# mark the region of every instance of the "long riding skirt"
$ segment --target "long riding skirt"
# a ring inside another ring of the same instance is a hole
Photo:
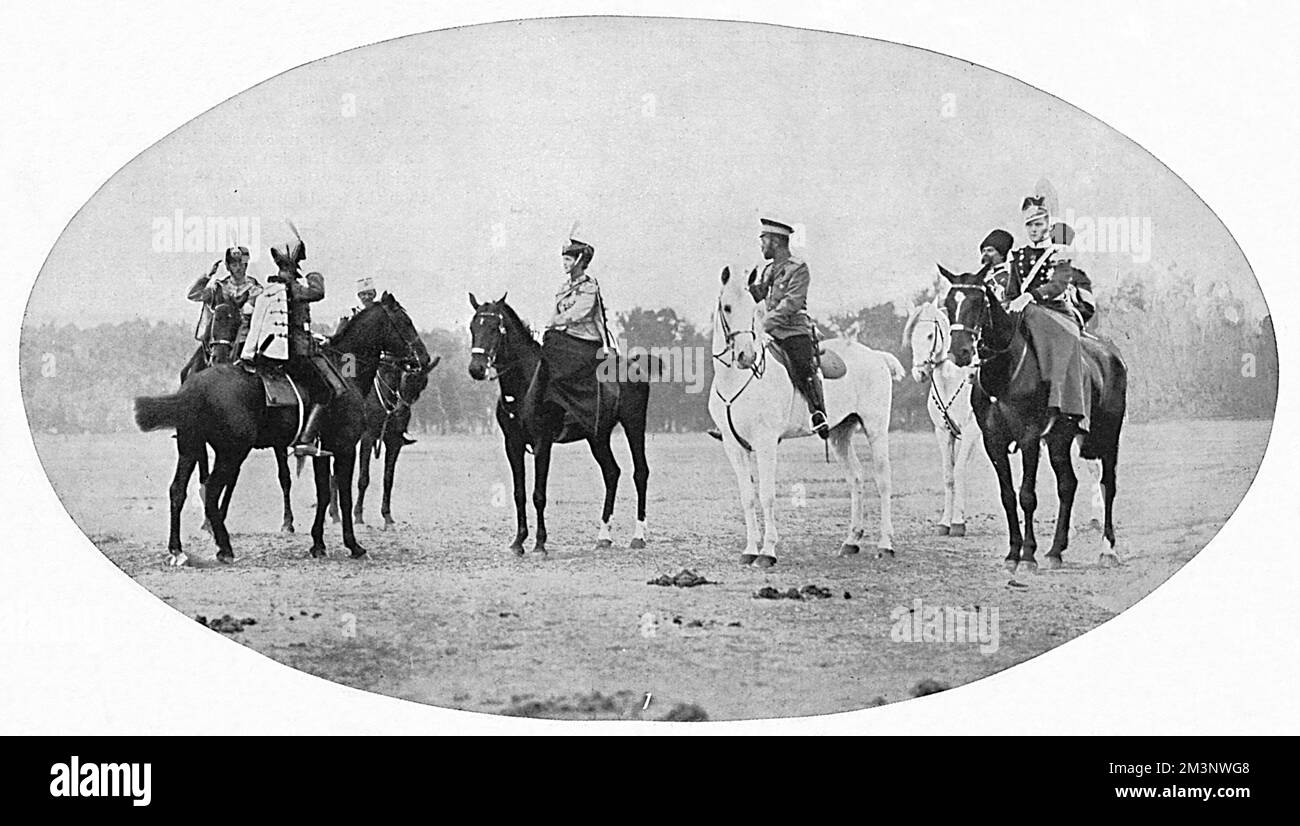
[[[1079,328],[1073,317],[1031,303],[1024,311],[1023,324],[1032,341],[1043,379],[1049,384],[1048,406],[1058,408],[1064,414],[1082,416],[1079,427],[1086,431],[1090,426],[1090,394],[1086,385]]]
[[[543,338],[542,355],[549,377],[545,390],[544,399],[563,408],[593,434],[598,431],[601,424],[608,424],[611,413],[611,402],[617,390],[615,383],[599,381],[598,374],[602,344],[598,341],[578,338],[557,330],[547,330]]]

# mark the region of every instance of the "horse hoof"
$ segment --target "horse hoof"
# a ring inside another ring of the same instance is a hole
[[[547,551],[546,547],[544,543],[539,542],[535,543],[534,552],[543,556],[547,556]]]
[[[358,544],[351,548],[350,558],[355,559],[360,559],[365,557],[368,555],[368,551],[362,546]]]
[[[1044,567],[1048,570],[1056,570],[1063,567],[1063,562],[1060,556],[1054,556],[1049,554],[1044,561]]]
[[[950,527],[947,525],[941,525],[943,524],[937,526],[936,533],[937,535],[944,536],[950,535],[951,531]]]
[[[644,539],[637,537],[639,538],[634,538],[630,541],[629,548],[633,550],[646,549],[646,543]]]
[[[182,567],[188,564],[188,557],[184,552],[177,550],[169,553],[166,564],[171,567]]]
[[[310,551],[310,555],[314,558],[323,558],[327,556],[326,547],[322,544],[320,545],[313,545]]]
[[[517,542],[509,546],[509,549],[514,555],[522,557],[525,553],[523,543]]]
[[[843,543],[840,548],[838,556],[848,556],[855,555],[860,552],[860,545],[849,543]]]
[[[964,537],[966,534],[966,527],[964,523],[953,523],[949,531],[949,535],[955,537]]]
[[[595,549],[608,549],[612,547],[612,540],[608,539],[599,539],[595,545]]]
[[[280,531],[283,533],[289,533],[291,534],[295,532],[294,525],[290,523],[286,523],[282,525]]]
[[[757,556],[753,562],[753,567],[764,569],[770,568],[776,565],[777,561],[775,556],[767,555],[765,554]]]
[[[1014,559],[1006,559],[1004,562],[1004,566],[1009,574],[1015,574],[1019,565],[1019,561]]]
[[[876,559],[881,559],[886,557],[893,558],[895,557],[895,553],[892,547],[884,546],[878,546],[877,550]]]
[[[739,564],[742,566],[748,566],[754,563],[757,558],[757,554],[742,553],[739,558]]]
[[[1103,552],[1098,555],[1098,563],[1101,567],[1108,568],[1118,567],[1120,563],[1118,555],[1114,553]]]
[[[236,558],[233,552],[225,551],[219,551],[216,557],[218,561],[224,564],[232,564]]]
[[[1037,573],[1039,568],[1037,561],[1033,559],[1028,559],[1021,562],[1025,569],[1031,573]]]

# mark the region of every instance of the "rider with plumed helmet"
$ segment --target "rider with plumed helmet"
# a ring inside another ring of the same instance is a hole
[[[208,348],[212,343],[212,320],[217,308],[223,305],[229,305],[234,313],[240,316],[241,322],[235,339],[232,343],[232,352],[238,352],[240,342],[248,333],[249,320],[255,300],[263,288],[256,278],[247,274],[249,251],[247,247],[237,246],[226,249],[224,256],[224,261],[227,272],[224,276],[218,275],[222,260],[215,261],[208,273],[199,277],[192,285],[187,296],[191,301],[202,302],[203,308],[196,336]]]

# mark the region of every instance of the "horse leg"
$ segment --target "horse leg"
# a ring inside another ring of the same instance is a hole
[[[1113,505],[1116,493],[1117,443],[1102,456],[1101,488],[1103,494],[1104,518],[1102,544],[1098,562],[1105,567],[1118,566],[1121,562],[1118,552],[1113,520]]]
[[[953,518],[955,484],[953,466],[954,459],[951,436],[945,427],[936,427],[934,431],[940,453],[944,491],[944,505],[937,533],[941,535],[950,535]]]
[[[972,419],[964,429],[964,437],[955,440],[953,466],[954,488],[953,521],[949,535],[964,536],[966,532],[965,514],[966,508],[967,473],[971,456],[976,446],[972,435],[976,428]]]
[[[294,533],[294,522],[290,494],[291,490],[292,478],[289,468],[287,454],[287,448],[276,445],[273,449],[277,465],[277,472],[283,500],[283,517],[281,533]]]
[[[330,483],[330,496],[328,508],[331,523],[338,524],[342,521],[339,512],[337,479],[331,474]]]
[[[330,458],[324,457],[313,457],[313,469],[316,493],[316,509],[311,530],[313,543],[310,550],[310,555],[315,558],[324,558],[327,554],[326,547],[324,541],[324,519],[331,493],[331,481]]]
[[[854,555],[860,553],[860,545],[864,532],[862,513],[862,496],[865,483],[864,469],[853,447],[852,438],[854,430],[853,426],[843,426],[832,430],[829,441],[836,458],[843,468],[850,491],[851,511],[849,534],[842,544],[839,551],[840,556]]]
[[[880,504],[880,534],[877,546],[877,558],[887,555],[894,556],[892,541],[893,534],[892,519],[892,468],[889,449],[888,418],[886,413],[884,420],[875,427],[864,427],[871,449],[874,479]]]
[[[605,495],[596,549],[612,548],[611,521],[618,483],[621,472],[610,446],[609,435],[607,431],[602,439],[599,435],[588,440],[591,451],[601,470],[605,489]]]
[[[198,499],[201,509],[206,501],[206,493],[210,477],[208,458],[206,445],[200,444],[198,449],[197,460],[199,475],[199,495]],[[211,525],[204,509],[204,518],[201,529],[211,534]]]
[[[552,446],[552,442],[548,438],[538,439],[534,446],[535,471],[533,501],[537,517],[537,531],[535,547],[535,551],[544,555],[547,553],[546,546],[547,535],[544,516],[547,498],[547,483]]]
[[[1022,560],[1031,570],[1036,570],[1037,564],[1035,557],[1037,545],[1033,522],[1037,504],[1036,488],[1037,474],[1041,445],[1040,439],[1041,427],[1025,431],[1020,442],[1022,458],[1022,476],[1019,494],[1019,502],[1023,515],[1024,541],[1021,554]]]
[[[522,556],[524,552],[524,542],[528,537],[525,461],[525,444],[522,436],[506,434],[505,439],[505,449],[512,473],[513,495],[516,512],[517,527],[516,536],[509,548],[514,554]]]
[[[1009,536],[1009,550],[1004,563],[1010,572],[1014,573],[1020,563],[1023,540],[1019,524],[1017,498],[1008,455],[1009,441],[1005,436],[1000,437],[986,431],[984,438],[985,449],[994,468],[998,481],[1001,501],[1008,526]]]
[[[777,443],[769,443],[756,447],[754,462],[758,474],[759,503],[763,511],[764,520],[763,546],[754,562],[755,567],[768,568],[776,565],[776,547],[780,537],[775,520],[777,452]]]
[[[356,470],[357,474],[357,492],[353,512],[355,524],[365,524],[363,515],[365,494],[370,482],[370,475],[369,471],[371,455],[371,451],[374,449],[375,441],[368,431],[363,435],[358,449]],[[390,521],[385,519],[385,528]]]
[[[645,548],[646,524],[646,503],[648,483],[650,472],[646,457],[645,446],[645,424],[641,422],[629,426],[624,422],[624,427],[633,463],[633,479],[637,493],[637,519],[633,537],[628,548],[635,550]]]
[[[381,509],[385,529],[392,527],[396,524],[391,515],[391,494],[395,476],[395,469],[402,447],[399,434],[397,438],[385,445],[384,450],[384,462],[383,495]],[[368,483],[370,456],[366,455],[362,460],[361,477]],[[356,510],[359,515],[361,510],[360,492],[363,482],[358,482],[359,495]]]
[[[218,548],[217,560],[226,563],[233,562],[235,558],[226,526],[224,515],[219,505],[219,496],[227,485],[231,485],[238,474],[238,470],[248,453],[249,447],[237,448],[217,449],[214,464],[205,493],[205,511],[212,528],[213,538]]]
[[[1073,438],[1066,435],[1050,434],[1048,446],[1049,461],[1055,474],[1057,485],[1058,511],[1052,547],[1048,552],[1045,562],[1049,568],[1059,568],[1062,564],[1061,555],[1068,546],[1068,541],[1072,509],[1077,487],[1077,478],[1074,471],[1071,449]]]
[[[1076,476],[1080,475],[1078,468],[1082,470],[1082,475],[1086,480],[1084,484],[1085,492],[1090,492],[1090,506],[1089,527],[1101,530],[1103,523],[1104,499],[1104,492],[1101,487],[1100,477],[1101,469],[1101,461],[1085,459],[1081,456],[1079,451],[1080,441],[1076,439],[1071,444],[1071,455],[1074,459],[1077,455],[1076,470]]]
[[[724,439],[724,448],[737,479],[740,499],[746,525],[747,541],[745,549],[740,556],[740,565],[745,566],[752,564],[758,556],[759,530],[756,511],[756,499],[754,481],[753,456],[738,444]]]
[[[183,551],[180,535],[181,517],[186,498],[189,481],[198,460],[195,444],[185,445],[178,439],[178,455],[176,471],[169,489],[170,516],[169,523],[168,564],[174,566],[182,566],[186,564],[187,558]],[[206,453],[201,441],[197,446],[197,452]]]
[[[241,467],[236,465],[232,477],[226,486],[221,499],[221,509],[223,520],[227,517],[231,499],[233,496],[233,492],[239,476]]]
[[[334,476],[337,483],[344,544],[350,551],[352,559],[358,559],[367,555],[367,550],[356,540],[352,512],[352,490],[354,466],[356,461],[355,444],[334,450],[333,464]]]

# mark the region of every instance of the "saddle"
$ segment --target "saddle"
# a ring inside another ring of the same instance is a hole
[[[234,363],[247,373],[255,375],[262,381],[266,407],[298,407],[305,404],[306,400],[303,391],[288,374],[282,365],[262,363],[250,363],[242,360]]]
[[[847,366],[841,357],[832,351],[828,350],[818,342],[818,349],[819,372],[824,380],[832,380],[844,377],[847,372]],[[791,369],[789,361],[781,347],[773,342],[768,342],[768,353],[777,360],[789,373]]]

